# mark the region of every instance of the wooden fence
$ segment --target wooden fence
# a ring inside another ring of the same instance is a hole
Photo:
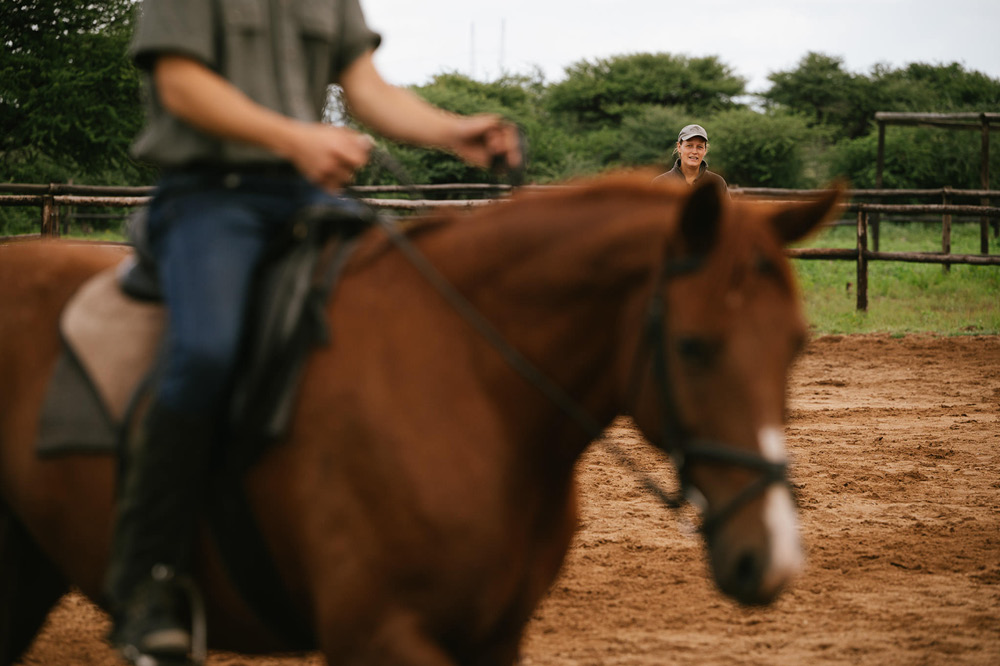
[[[878,132],[876,162],[876,187],[882,188],[885,163],[885,138],[887,125],[911,126],[961,131],[977,131],[980,135],[980,184],[984,191],[990,187],[990,132],[1000,130],[1000,113],[987,112],[932,113],[924,112],[876,112],[875,119],[878,125]],[[986,218],[982,218],[980,230],[981,253],[988,254],[988,240]],[[876,234],[874,238],[877,247],[878,216],[875,215],[873,229]],[[988,206],[990,202],[988,197],[980,200],[981,205]]]
[[[957,214],[1000,219],[1000,208],[979,206],[946,206],[894,205],[853,203],[844,205],[845,210],[856,213],[857,239],[855,248],[822,248],[788,249],[787,253],[791,258],[807,259],[846,260],[856,262],[857,275],[856,308],[861,311],[868,311],[868,262],[873,261],[893,261],[942,264],[947,269],[953,264],[1000,266],[1000,255],[980,254],[953,254],[949,251],[935,252],[885,252],[869,249],[870,215],[934,212],[949,216]]]
[[[1000,254],[989,254],[988,242],[982,245],[979,255],[951,254],[951,229],[953,216],[977,218],[984,227],[989,219],[996,225],[1000,219],[1000,207],[985,205],[961,205],[953,201],[972,198],[988,202],[992,199],[1000,199],[1000,191],[940,189],[932,190],[855,190],[847,192],[851,203],[841,205],[842,212],[854,214],[858,240],[854,248],[816,248],[788,249],[791,258],[854,261],[857,266],[857,310],[868,310],[868,262],[873,261],[895,261],[942,264],[946,270],[953,264],[1000,266]],[[63,185],[20,185],[0,184],[0,206],[37,206],[41,208],[41,236],[60,236],[60,209],[64,207],[137,207],[147,203],[153,190],[150,186],[128,188]],[[504,195],[510,188],[504,185],[465,184],[459,185],[375,186],[353,188],[358,195],[408,195],[408,198],[362,198],[367,203],[379,209],[409,211],[435,207],[471,207],[491,203],[490,195]],[[942,216],[942,252],[881,252],[878,246],[878,224],[871,221],[885,215],[929,215]],[[798,199],[814,195],[814,191],[765,188],[732,188],[733,195],[776,200]],[[894,199],[938,198],[942,204],[901,204],[867,203],[863,199]],[[475,199],[413,199],[413,194],[430,195],[476,195]],[[12,239],[0,237],[0,241]]]

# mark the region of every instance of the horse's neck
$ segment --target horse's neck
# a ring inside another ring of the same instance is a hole
[[[657,268],[668,232],[662,200],[658,211],[629,202],[598,198],[590,201],[566,197],[539,205],[531,201],[498,208],[491,217],[456,223],[426,246],[429,253],[442,270],[514,347],[564,390],[602,426],[625,407],[620,401],[637,341],[642,309],[649,292],[651,273]],[[524,400],[540,400],[534,407],[541,412],[554,409],[535,389],[525,393]],[[507,369],[498,369],[497,376],[514,377]]]

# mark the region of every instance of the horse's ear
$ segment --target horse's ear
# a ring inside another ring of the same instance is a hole
[[[707,254],[715,243],[720,226],[723,194],[718,184],[708,181],[694,187],[684,206],[680,219],[680,232],[690,255],[699,256]]]
[[[826,191],[817,199],[809,202],[793,204],[779,212],[772,220],[772,224],[777,234],[786,244],[800,240],[819,228],[835,209],[843,193],[843,187],[838,185],[832,189]]]

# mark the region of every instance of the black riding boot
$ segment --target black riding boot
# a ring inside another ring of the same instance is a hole
[[[191,664],[192,640],[192,605],[198,597],[190,577],[193,546],[197,522],[202,510],[214,432],[210,421],[183,416],[155,402],[150,407],[136,435],[128,444],[120,489],[119,509],[106,588],[111,604],[114,623],[111,640],[129,663],[158,664]]]

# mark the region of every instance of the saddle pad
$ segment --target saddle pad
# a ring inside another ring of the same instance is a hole
[[[165,309],[161,305],[135,301],[122,294],[116,280],[116,267],[98,274],[85,283],[67,305],[60,320],[60,330],[67,349],[57,363],[42,415],[38,448],[40,453],[52,454],[104,448],[109,435],[112,443],[117,425],[122,423],[136,389],[152,367],[166,321]],[[87,396],[96,393],[96,399]],[[100,434],[110,428],[109,434]]]
[[[37,453],[49,456],[84,453],[114,453],[120,425],[125,419],[134,395],[153,367],[166,321],[166,309],[159,304],[132,300],[120,291],[115,267],[95,276],[80,289],[65,309],[60,324],[65,347],[50,382],[40,425]],[[212,486],[214,494],[207,506],[212,535],[242,597],[265,623],[298,650],[312,650],[317,644],[308,626],[291,605],[244,493],[241,467],[218,470]]]

